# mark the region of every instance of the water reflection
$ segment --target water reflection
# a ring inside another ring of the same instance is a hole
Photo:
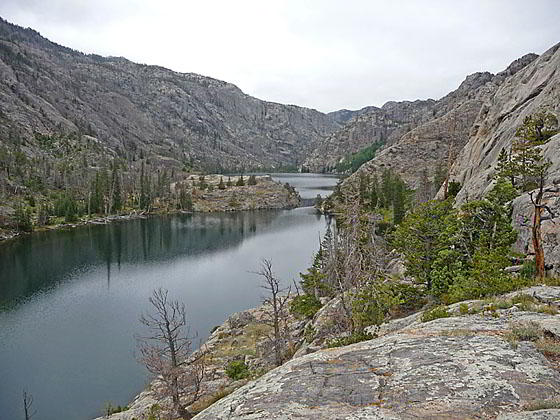
[[[24,387],[34,394],[40,418],[46,420],[81,420],[96,417],[106,401],[123,405],[146,384],[146,372],[135,362],[133,333],[137,332],[139,314],[148,308],[147,299],[155,287],[166,287],[174,297],[185,302],[193,329],[203,340],[212,327],[222,322],[229,314],[256,305],[260,299],[259,280],[247,272],[257,269],[260,258],[271,258],[278,276],[288,283],[309,265],[326,225],[325,219],[307,207],[294,210],[164,216],[32,235],[0,246],[0,305],[5,308],[0,313],[0,375],[3,381],[0,391],[0,418],[15,419],[20,417],[21,392]]]
[[[94,225],[70,230],[38,233],[6,244],[0,248],[0,305],[4,307],[10,303],[23,301],[38,291],[47,289],[61,282],[74,272],[87,270],[100,265],[106,266],[107,286],[110,286],[112,268],[119,270],[123,264],[130,263],[168,261],[186,255],[196,255],[212,253],[223,249],[237,246],[244,240],[266,229],[283,211],[254,212],[161,216],[100,225]],[[293,220],[296,225],[300,222]]]

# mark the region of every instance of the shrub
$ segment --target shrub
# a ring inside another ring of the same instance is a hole
[[[300,317],[307,318],[312,318],[315,314],[322,306],[320,301],[315,295],[304,294],[295,297],[290,304],[290,312]]]
[[[226,372],[227,376],[234,380],[238,380],[243,379],[248,377],[250,373],[248,368],[244,361],[238,360],[230,362],[226,368]]]
[[[536,274],[536,266],[535,261],[531,260],[529,261],[524,261],[523,266],[520,272],[520,276],[526,279],[531,280],[535,278]]]
[[[304,337],[306,342],[310,343],[314,340],[317,333],[317,332],[313,326],[309,324],[309,325],[306,326],[304,330]]]
[[[33,228],[32,217],[30,208],[20,203],[19,202],[15,209],[14,217],[17,229],[26,232],[31,232]]]
[[[511,331],[514,337],[519,341],[536,341],[543,336],[543,332],[538,323],[531,321],[527,322],[520,322],[513,325]]]
[[[465,315],[469,313],[469,305],[465,303],[461,303],[459,307],[459,310],[462,315]]]
[[[327,347],[330,348],[340,347],[360,342],[370,340],[375,338],[375,336],[362,331],[358,333],[354,333],[346,337],[344,337],[333,339],[327,342]]]
[[[428,322],[436,319],[450,317],[451,315],[445,306],[439,306],[423,313],[421,319],[422,322]]]
[[[126,411],[130,408],[128,406],[124,406],[116,405],[118,406],[113,406],[111,402],[107,402],[105,405],[104,410],[105,415],[108,416],[125,411]]]

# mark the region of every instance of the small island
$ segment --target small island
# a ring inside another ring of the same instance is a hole
[[[242,175],[236,176],[213,175],[190,175],[184,180],[171,185],[172,191],[175,195],[179,196],[179,200],[185,210],[201,212],[236,211],[243,210],[274,209],[287,209],[294,208],[300,205],[300,196],[292,186],[274,181],[270,175],[259,176],[251,175],[247,177]]]

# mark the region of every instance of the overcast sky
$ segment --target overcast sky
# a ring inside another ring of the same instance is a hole
[[[414,1],[332,0],[196,0],[0,0],[0,15],[11,22],[38,30],[42,35],[58,43],[84,52],[125,57],[136,62],[161,65],[180,72],[193,72],[235,83],[245,92],[262,99],[311,107],[326,112],[343,108],[356,109],[369,105],[381,105],[389,100],[437,99],[457,87],[466,75],[478,71],[500,72],[513,60],[529,52],[541,53],[560,41],[560,0],[420,0]]]

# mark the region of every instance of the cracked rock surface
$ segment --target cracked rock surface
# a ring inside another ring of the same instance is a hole
[[[340,348],[324,350],[294,359],[234,392],[197,415],[196,419],[405,419],[496,419],[546,419],[558,418],[558,410],[540,410],[543,412],[520,412],[526,405],[534,401],[560,398],[560,372],[557,365],[543,356],[532,342],[522,342],[513,347],[506,339],[512,324],[519,322],[534,322],[553,336],[560,326],[560,315],[521,311],[516,306],[499,312],[499,317],[481,314],[443,318],[424,323],[414,317],[379,338]],[[560,298],[560,288],[549,288],[546,292]]]

